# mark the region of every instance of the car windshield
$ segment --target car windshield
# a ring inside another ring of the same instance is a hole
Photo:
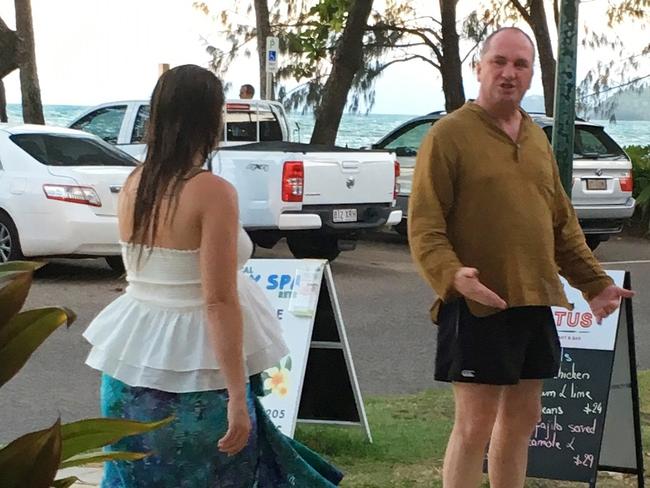
[[[627,157],[619,145],[606,133],[602,127],[576,124],[574,136],[574,159],[627,159]],[[543,128],[550,142],[551,140],[552,128],[550,126]]]
[[[130,156],[98,138],[82,137],[74,135],[58,134],[36,133],[32,134],[14,134],[9,138],[19,147],[41,163],[48,166],[137,166],[137,161]]]
[[[415,165],[415,157],[422,140],[429,130],[434,121],[428,120],[424,120],[407,126],[392,136],[383,141],[382,144],[376,145],[377,148],[390,150],[395,152],[398,157],[402,157],[399,164],[403,167],[411,167]]]

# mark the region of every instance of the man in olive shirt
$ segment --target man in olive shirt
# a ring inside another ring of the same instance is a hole
[[[555,377],[560,363],[560,345],[550,306],[570,307],[557,273],[583,292],[598,322],[617,309],[621,298],[633,293],[615,286],[590,251],[559,178],[558,169],[545,134],[519,106],[532,80],[535,49],[530,37],[517,28],[503,28],[486,39],[477,69],[480,84],[479,97],[436,123],[422,143],[417,161],[409,207],[409,236],[412,253],[421,273],[440,297],[432,309],[432,318],[439,324],[435,379],[453,382],[456,409],[455,422],[445,457],[442,485],[446,488],[475,488],[481,483],[483,456],[489,441],[488,465],[491,488],[516,488],[524,486],[529,438],[540,417],[543,378]]]

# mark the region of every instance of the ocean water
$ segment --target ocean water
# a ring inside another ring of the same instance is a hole
[[[337,145],[353,148],[367,147],[378,140],[396,127],[417,115],[402,115],[372,114],[366,115],[345,113],[342,119],[336,141]],[[622,146],[635,145],[650,145],[650,121],[622,121],[612,124],[607,121],[591,121],[604,126],[607,133]],[[90,107],[84,106],[58,105],[45,105],[44,114],[47,124],[64,126]],[[305,115],[290,113],[288,117],[293,135],[292,140],[303,142],[309,142],[315,121],[312,114]],[[7,108],[10,122],[18,122],[22,120],[20,105],[9,104]]]

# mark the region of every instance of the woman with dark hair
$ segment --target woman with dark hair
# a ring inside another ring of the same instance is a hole
[[[86,363],[102,372],[101,407],[104,416],[149,421],[173,417],[172,423],[145,435],[130,437],[111,446],[111,450],[147,452],[152,454],[140,461],[113,461],[106,463],[102,488],[183,487],[273,488],[278,487],[334,487],[342,475],[314,453],[278,432],[266,415],[254,391],[258,374],[274,365],[289,352],[272,309],[256,283],[239,271],[252,253],[252,244],[239,224],[236,191],[228,182],[203,169],[218,143],[222,129],[224,97],[222,84],[214,74],[198,66],[186,65],[164,72],[153,91],[147,137],[148,149],[144,163],[129,176],[120,194],[118,204],[119,231],[128,284],[125,293],[105,308],[89,326],[84,335],[93,346]]]

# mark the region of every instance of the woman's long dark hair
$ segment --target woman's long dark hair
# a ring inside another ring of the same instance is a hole
[[[159,79],[152,94],[150,106],[150,116],[146,133],[147,153],[143,164],[134,207],[132,232],[129,242],[141,245],[140,255],[144,246],[152,246],[157,233],[163,198],[169,198],[169,204],[164,219],[171,219],[177,206],[180,190],[196,164],[197,155],[205,162],[218,142],[222,125],[224,98],[222,82],[211,72],[196,65],[182,65],[165,72]]]

